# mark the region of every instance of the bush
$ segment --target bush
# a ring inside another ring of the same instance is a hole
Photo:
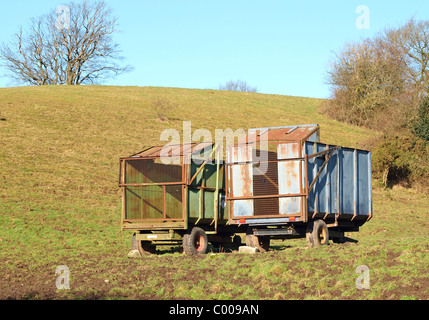
[[[163,122],[167,121],[171,119],[168,114],[175,109],[175,105],[172,104],[168,99],[160,97],[156,97],[152,102],[152,108],[155,110],[158,120]]]
[[[376,38],[346,45],[343,50],[339,52],[330,64],[327,79],[332,91],[332,99],[326,101],[322,106],[323,113],[337,120],[356,125],[379,129],[379,124],[383,125],[387,122],[375,123],[374,118],[381,113],[391,114],[391,108],[400,109],[405,107],[405,101],[410,100],[408,91],[406,87],[406,66],[401,58],[401,52],[389,43],[379,38]]]
[[[423,140],[427,142],[429,141],[429,97],[426,97],[420,105],[418,110],[417,113],[417,118],[415,122],[413,124],[411,129],[414,134]]]
[[[429,178],[429,146],[426,142],[419,138],[408,136],[399,136],[385,135],[380,143],[373,149],[372,156],[372,165],[374,177],[380,179],[385,187],[392,186],[395,184],[401,184],[408,187],[412,185],[419,184],[424,185]]]

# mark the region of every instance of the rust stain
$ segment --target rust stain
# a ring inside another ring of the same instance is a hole
[[[299,193],[299,180],[300,176],[299,169],[299,160],[286,160],[281,163],[282,168],[279,174],[281,174],[280,180],[279,182],[281,185],[279,189],[281,190],[281,194]]]
[[[244,165],[240,166],[240,172],[239,176],[241,180],[242,192],[240,193],[244,196],[252,196],[251,183],[251,178],[248,165]]]
[[[298,143],[291,143],[292,151],[293,157],[299,157],[299,147]]]
[[[192,152],[197,154],[214,143],[208,142],[202,142],[200,143],[193,143],[181,145],[175,145],[155,146],[147,148],[136,154],[132,155],[134,157],[160,157],[162,149],[166,150],[169,156],[175,155],[176,156],[182,156]]]
[[[238,139],[238,143],[241,144],[256,142],[263,140],[274,141],[299,141],[306,140],[312,133],[315,129],[315,127],[312,126],[308,127],[299,127],[294,129],[292,128],[278,128],[270,129],[268,128],[262,131],[257,130],[253,131],[246,135]]]

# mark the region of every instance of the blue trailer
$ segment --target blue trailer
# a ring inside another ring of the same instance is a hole
[[[279,238],[306,237],[309,246],[327,245],[330,239],[337,243],[345,240],[344,232],[359,231],[359,227],[372,218],[371,154],[369,151],[319,143],[319,126],[315,124],[294,126],[259,128],[249,130],[249,134],[229,150],[226,166],[226,198],[229,214],[229,225],[246,226],[246,244],[262,251],[268,250],[271,238]],[[261,149],[267,150],[262,158]]]

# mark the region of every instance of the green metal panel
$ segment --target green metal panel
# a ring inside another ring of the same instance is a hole
[[[150,185],[148,186],[130,186],[126,187],[126,200],[125,198],[126,206],[126,219],[163,219],[163,193],[162,186],[158,185]]]
[[[192,189],[188,189],[188,211],[189,218],[196,219],[200,218],[203,219],[213,219],[214,217],[215,204],[214,201],[215,192],[210,190]],[[223,208],[219,202],[219,219],[227,219],[226,208]],[[202,198],[200,203],[200,192]],[[200,214],[200,206],[201,208],[201,217]]]
[[[207,164],[205,168],[204,175],[204,176],[206,180],[206,187],[215,188],[216,186],[216,164]],[[220,165],[219,178],[219,188],[222,189],[224,188],[224,174],[223,165]]]
[[[213,219],[214,217],[214,192],[212,191],[205,191],[204,194],[204,217],[206,218]]]
[[[188,194],[189,194],[188,209],[188,213],[190,218],[194,218],[198,219],[200,217],[203,219],[205,218],[212,219],[214,218],[214,191],[205,190],[197,189],[189,189]],[[201,217],[200,214],[200,207],[201,209]],[[199,201],[201,196],[201,202]]]
[[[149,186],[141,186],[142,202],[141,219],[163,219],[163,191],[162,186],[158,185],[151,185]]]
[[[141,213],[141,194],[140,187],[128,186],[129,187],[125,187],[125,210],[126,214],[125,218],[128,219],[140,219]]]
[[[199,216],[199,189],[193,189],[189,188],[188,191],[188,216],[191,218],[198,218]]]
[[[150,226],[157,223],[174,223],[170,219],[184,219],[186,225],[189,218],[195,222],[207,224],[209,220],[213,226],[217,225],[217,219],[215,219],[215,211],[218,206],[220,217],[224,217],[224,210],[218,200],[219,190],[224,188],[224,165],[213,163],[208,163],[200,159],[205,159],[214,154],[209,148],[197,162],[191,161],[188,168],[188,179],[192,178],[199,169],[202,168],[191,184],[184,188],[186,177],[182,177],[183,170],[182,165],[168,165],[160,163],[160,159],[140,158],[125,160],[124,176],[125,192],[125,220],[131,220],[132,224],[146,225]],[[186,190],[186,200],[185,217],[183,217],[183,190]],[[145,184],[132,186],[128,184]]]
[[[125,186],[125,219],[131,220],[140,219],[149,219],[147,220],[161,219],[182,218],[182,188],[181,184],[173,185],[167,185],[156,184],[152,185]],[[180,183],[182,179],[182,165],[166,165],[159,163],[159,159],[133,159],[125,162],[125,184],[152,183],[170,183],[175,182]]]
[[[165,186],[165,204],[166,218],[182,218],[182,186],[180,185],[171,185],[169,186]]]
[[[191,186],[200,186],[202,183],[203,175],[205,180],[205,187],[216,188],[216,163],[207,163],[204,168],[204,169],[199,172],[196,178],[192,181]],[[223,165],[220,165],[219,180],[219,188],[222,189],[224,188],[224,174]],[[190,178],[197,172],[201,165],[202,164],[195,164],[193,161],[190,165]]]
[[[126,199],[125,198],[126,208],[126,219],[163,219],[164,203],[164,193],[162,185],[148,185],[146,186],[128,186],[125,193]],[[181,185],[168,185],[164,187],[165,189],[165,211],[167,219],[176,218],[182,218],[182,189]]]

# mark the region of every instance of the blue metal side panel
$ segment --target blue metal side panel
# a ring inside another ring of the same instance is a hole
[[[368,162],[367,160],[369,152],[361,150],[358,150],[357,159],[357,165],[358,173],[357,171],[358,181],[358,193],[357,210],[357,214],[362,215],[369,215],[370,211],[369,189],[369,181],[371,180],[371,176],[367,176],[370,172],[368,166]]]
[[[338,196],[337,198],[338,182],[338,154],[336,151],[331,157],[327,165],[328,178],[327,179],[327,188],[328,190],[326,202],[327,204],[327,212],[332,213],[338,213]]]
[[[354,214],[354,150],[347,148],[341,148],[339,153],[340,153],[341,162],[342,166],[340,169],[342,173],[341,180],[341,188],[340,195],[341,203],[340,212],[347,214]]]
[[[369,208],[369,214],[373,215],[371,214],[373,213],[372,200],[372,175],[371,154],[369,151],[368,156],[368,178],[369,176],[368,185],[368,190]]]
[[[326,166],[322,171],[314,188],[317,197],[316,204],[317,212],[327,212],[326,204],[327,190],[328,186],[327,185],[327,170]],[[317,158],[315,159],[317,166],[315,174],[317,174],[324,162],[324,158]],[[320,152],[326,150],[326,145],[321,143],[316,143],[316,152]]]
[[[333,153],[328,163],[322,171],[308,197],[307,208],[309,213],[334,213],[345,214],[368,215],[372,213],[372,195],[371,172],[371,156],[370,152],[363,150],[348,148],[341,148]],[[309,159],[307,166],[308,182],[310,185],[324,162],[324,156]],[[330,148],[330,145],[319,143],[306,142],[304,150],[308,156]]]

